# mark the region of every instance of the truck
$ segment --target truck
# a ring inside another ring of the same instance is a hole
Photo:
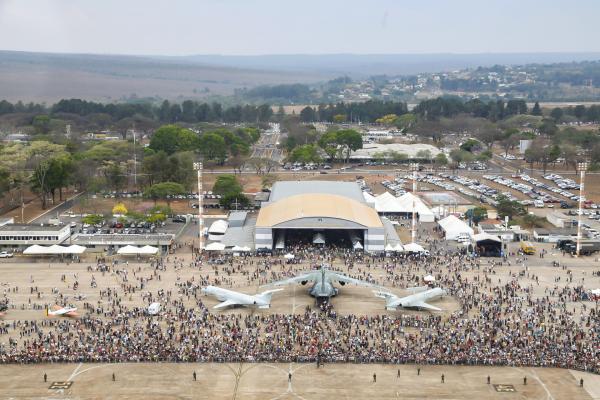
[[[531,255],[535,254],[536,250],[532,243],[528,241],[521,241],[520,243],[520,247],[523,253],[527,255]]]
[[[580,245],[580,255],[589,255],[594,253],[600,251],[600,240],[581,240]],[[558,242],[557,243],[557,247],[566,252],[572,254],[577,254],[577,242],[573,240],[563,240]]]

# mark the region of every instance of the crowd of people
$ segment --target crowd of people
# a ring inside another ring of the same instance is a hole
[[[592,303],[573,304],[584,299],[584,281],[575,278],[566,266],[541,260],[554,268],[557,281],[542,288],[538,274],[516,255],[499,262],[476,258],[445,248],[437,239],[429,238],[430,256],[371,256],[342,249],[320,249],[304,246],[293,249],[294,261],[278,256],[223,256],[217,261],[206,256],[174,254],[146,266],[99,262],[87,268],[87,277],[80,271],[76,281],[80,289],[98,296],[98,301],[85,300],[81,317],[76,319],[9,320],[11,311],[0,324],[0,363],[80,362],[319,362],[454,364],[563,367],[600,373],[600,315]],[[443,313],[415,312],[388,312],[378,315],[342,314],[334,312],[335,307],[320,308],[307,306],[300,312],[285,314],[266,311],[225,313],[212,312],[199,289],[208,284],[233,288],[254,287],[297,274],[326,263],[352,277],[392,288],[404,288],[421,284],[426,273],[433,275],[436,283],[449,293],[456,307]],[[118,285],[111,287],[97,287],[97,275],[113,275]],[[41,307],[38,289],[32,282],[33,304],[12,305],[23,308]],[[152,302],[161,302],[162,310],[158,316],[149,316],[145,308]],[[161,278],[171,268],[177,276],[172,282]],[[4,295],[10,300],[11,291]]]

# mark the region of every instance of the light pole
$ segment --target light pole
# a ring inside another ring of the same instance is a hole
[[[197,172],[198,200],[198,214],[199,236],[199,253],[202,253],[204,246],[203,228],[204,224],[203,217],[203,205],[202,182],[202,174],[203,166],[202,162],[194,163],[194,168]]]
[[[413,184],[412,192],[413,196],[412,211],[412,226],[411,235],[412,243],[416,243],[416,209],[415,211],[416,206],[415,202],[417,187],[417,177],[416,175],[419,168],[419,163],[410,163],[410,168],[412,172]]]
[[[578,218],[577,235],[577,239],[576,256],[579,257],[581,248],[581,227],[582,223],[581,221],[583,212],[584,190],[584,185],[585,173],[589,165],[590,164],[586,161],[582,162],[577,162],[577,169],[580,173],[580,179],[579,202]]]

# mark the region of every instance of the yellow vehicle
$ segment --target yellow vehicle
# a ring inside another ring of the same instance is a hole
[[[520,247],[524,254],[528,255],[532,255],[535,254],[536,250],[532,243],[528,241],[521,241],[520,243]]]

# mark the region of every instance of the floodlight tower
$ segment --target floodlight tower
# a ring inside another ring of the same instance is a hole
[[[203,205],[202,182],[202,174],[203,166],[202,162],[194,163],[194,168],[197,172],[198,200],[198,215],[199,237],[199,254],[203,251],[204,247],[203,226],[204,228],[203,213]]]
[[[581,238],[582,234],[581,229],[582,222],[581,221],[583,212],[584,192],[584,184],[585,174],[589,166],[589,162],[586,161],[582,162],[577,162],[577,169],[580,174],[580,179],[579,202],[578,216],[577,237],[576,256],[579,257],[581,248]]]
[[[412,172],[413,184],[412,192],[413,196],[412,211],[412,224],[411,235],[412,243],[416,243],[416,212],[415,208],[416,208],[415,200],[417,188],[417,172],[419,168],[419,163],[410,163],[410,168]]]

